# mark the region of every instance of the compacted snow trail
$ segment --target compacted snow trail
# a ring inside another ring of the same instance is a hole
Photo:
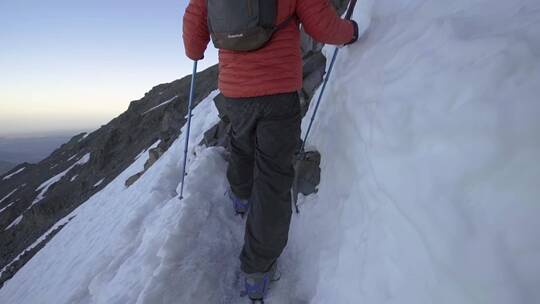
[[[198,155],[191,167],[188,182],[186,186],[186,194],[181,206],[176,215],[176,224],[167,231],[167,238],[156,255],[160,261],[138,299],[137,303],[232,303],[233,298],[239,296],[235,292],[237,276],[235,271],[238,267],[237,253],[242,243],[242,219],[234,216],[231,206],[224,195],[226,188],[224,172],[226,163],[221,149],[213,148],[199,151]],[[178,204],[178,198],[175,197],[165,204]]]

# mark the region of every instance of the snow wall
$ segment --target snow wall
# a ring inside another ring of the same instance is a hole
[[[317,241],[304,243],[306,256],[317,251],[312,260],[305,263],[306,271],[315,263],[321,265],[315,276],[313,303],[540,303],[540,237],[540,99],[540,1],[481,1],[460,0],[456,1],[376,1],[366,41],[342,50],[335,68],[335,74],[313,133],[314,137],[310,144],[318,148],[323,154],[322,183],[318,197],[308,198],[305,204],[314,215],[301,219],[299,231],[309,231],[309,235],[298,235],[298,239]],[[368,10],[357,10],[356,19],[365,20],[360,14]],[[370,6],[364,0],[359,5]]]

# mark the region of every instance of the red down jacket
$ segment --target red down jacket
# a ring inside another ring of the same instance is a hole
[[[272,38],[263,48],[250,52],[239,52],[224,50],[219,50],[219,89],[225,96],[233,98],[246,97],[252,97],[297,91],[302,88],[302,61],[301,57],[299,23],[303,24],[305,31],[317,41],[329,44],[344,44],[352,40],[354,33],[354,28],[350,21],[342,20],[328,0],[279,0],[277,21],[278,25],[292,15],[296,15],[296,22],[291,22],[284,28],[275,33]],[[210,38],[207,22],[207,13],[206,0],[191,0],[185,12],[183,22],[183,37],[186,54],[191,59],[195,60],[202,59]]]

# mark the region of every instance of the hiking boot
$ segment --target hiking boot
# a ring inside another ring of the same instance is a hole
[[[227,194],[233,205],[233,207],[237,215],[241,215],[242,217],[248,212],[249,208],[249,200],[245,199],[241,199],[234,194],[232,190],[228,190]]]
[[[245,276],[244,282],[245,286],[245,290],[242,292],[241,296],[248,296],[253,303],[264,303],[264,299],[268,291],[270,283],[276,281],[280,280],[280,274],[277,268],[277,261],[271,266],[270,270],[264,273],[260,273],[244,274]]]

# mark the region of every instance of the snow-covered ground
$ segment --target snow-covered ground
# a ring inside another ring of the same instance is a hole
[[[540,186],[540,119],[540,2],[533,0],[501,1],[467,0],[445,1],[376,1],[370,14],[370,1],[360,1],[355,15],[363,29],[372,20],[368,38],[362,43],[342,49],[309,143],[322,153],[322,179],[319,194],[301,199],[301,214],[293,219],[289,245],[281,259],[282,279],[273,286],[268,303],[502,303],[540,303],[540,237]],[[76,217],[0,290],[0,303],[246,303],[238,297],[238,254],[242,244],[243,220],[232,215],[231,207],[223,195],[226,189],[224,150],[193,146],[218,118],[211,100],[215,92],[195,109],[185,200],[177,200],[183,154],[183,135],[134,185],[126,189],[123,182],[139,170],[146,160],[141,158],[104,189],[75,211]]]
[[[75,163],[67,169],[51,178],[40,185],[36,190],[40,192],[29,207],[26,209],[30,209],[34,205],[40,202],[45,196],[49,188],[56,183],[66,176],[74,167],[85,165],[90,159],[90,153],[88,153],[83,156]],[[69,159],[73,159],[76,155],[72,157]]]
[[[83,136],[77,141],[80,142],[87,138],[90,134],[89,132],[85,132]]]
[[[15,220],[10,223],[10,225],[4,229],[4,231],[8,230],[17,225],[22,221],[23,217],[23,215],[19,215],[21,216],[18,216]]]
[[[18,170],[2,178],[4,179],[1,180],[7,180],[16,175],[20,173],[26,169],[27,168],[23,167]]]
[[[165,101],[154,107],[142,113],[144,114],[141,115],[144,115],[159,108],[168,104],[178,98],[178,94],[170,99]]]
[[[1,200],[0,198],[0,203],[4,202],[6,200],[14,194],[19,188],[17,188],[13,190],[4,197]]]

